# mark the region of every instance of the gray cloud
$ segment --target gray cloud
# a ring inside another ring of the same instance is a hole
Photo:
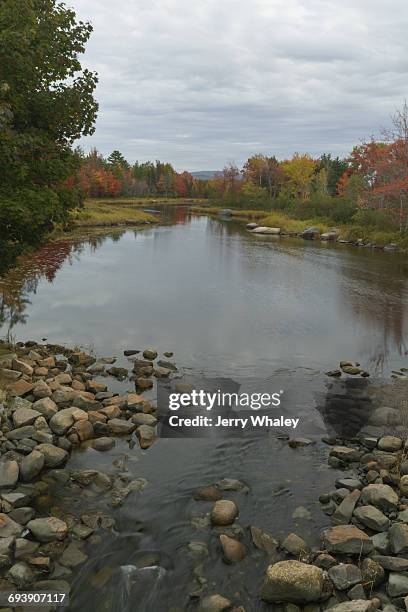
[[[345,156],[353,145],[388,123],[390,115],[408,95],[408,40],[406,34],[408,23],[408,7],[405,0],[394,0],[390,3],[379,0],[345,0],[340,4],[335,0],[251,0],[245,3],[238,0],[157,0],[126,2],[113,6],[111,0],[70,0],[80,18],[93,22],[94,30],[84,62],[99,73],[97,96],[100,106],[95,135],[80,142],[87,149],[94,145],[105,154],[118,147],[130,160],[160,159],[173,162],[178,170],[215,169],[234,159],[239,165],[250,155],[257,152],[274,154],[283,159],[297,151],[318,155],[327,150]]]

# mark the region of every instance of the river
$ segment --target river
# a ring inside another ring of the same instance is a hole
[[[247,612],[266,609],[256,598],[266,565],[265,558],[253,549],[242,563],[230,567],[222,562],[217,537],[196,519],[207,514],[212,504],[193,500],[196,488],[226,478],[237,478],[246,484],[245,490],[227,494],[239,507],[239,524],[259,526],[279,538],[293,530],[315,544],[328,519],[320,510],[318,495],[332,488],[338,472],[327,467],[325,446],[320,440],[332,427],[324,403],[331,381],[324,374],[344,359],[358,360],[375,381],[389,378],[391,371],[407,365],[408,259],[398,254],[270,236],[251,235],[240,222],[196,215],[183,207],[166,210],[168,224],[140,231],[131,229],[51,242],[35,253],[20,259],[19,265],[0,281],[0,335],[8,335],[14,340],[32,340],[84,347],[100,355],[118,357],[118,365],[130,366],[122,351],[155,347],[159,352],[172,351],[181,376],[230,379],[245,392],[284,390],[283,411],[301,419],[296,435],[314,438],[316,445],[298,449],[289,448],[280,431],[247,431],[240,436],[197,439],[160,439],[147,452],[120,442],[107,454],[88,449],[73,454],[69,467],[95,467],[108,473],[127,468],[132,476],[145,478],[149,483],[143,491],[131,494],[121,508],[111,510],[103,496],[74,499],[60,487],[55,489],[55,503],[75,514],[90,503],[107,510],[116,519],[116,529],[91,551],[87,563],[72,578],[72,610],[96,609],[110,611],[166,612],[196,609],[187,595],[198,590],[197,575],[204,577],[204,593],[218,592],[245,606]],[[132,388],[131,382],[111,382],[110,387],[121,391]],[[201,555],[190,550],[190,542],[202,542]]]

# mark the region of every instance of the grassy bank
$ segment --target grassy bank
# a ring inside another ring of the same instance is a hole
[[[87,228],[92,227],[107,227],[135,225],[153,223],[160,221],[158,216],[142,211],[138,208],[127,205],[122,205],[117,202],[113,203],[103,202],[87,201],[83,209],[77,209],[70,212],[69,226],[73,228],[83,227]]]
[[[89,206],[100,205],[127,207],[153,207],[159,205],[164,205],[168,206],[204,204],[207,200],[198,198],[171,198],[159,197],[155,198],[149,197],[122,197],[118,198],[90,198],[86,200],[85,207]]]
[[[303,218],[299,219],[289,215],[283,211],[247,210],[229,208],[232,217],[243,222],[255,221],[260,225],[268,227],[278,227],[287,232],[292,233],[300,233],[308,227],[318,227],[321,233],[327,232],[330,228],[335,226],[339,231],[339,238],[351,242],[355,242],[361,239],[365,243],[372,243],[379,247],[383,247],[391,243],[396,243],[402,251],[408,252],[408,234],[402,234],[398,231],[389,229],[383,229],[378,225],[370,225],[370,223],[335,223],[330,219],[322,217]],[[217,214],[225,207],[221,206],[198,206],[194,208],[195,212],[205,214]]]

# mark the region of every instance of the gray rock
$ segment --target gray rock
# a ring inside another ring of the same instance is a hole
[[[115,445],[115,441],[113,438],[107,437],[99,437],[101,438],[96,438],[93,442],[93,447],[94,449],[102,452],[105,451],[111,450]]]
[[[136,424],[138,426],[142,425],[146,425],[151,427],[155,427],[157,423],[157,419],[152,415],[151,414],[139,413],[135,413],[131,418],[132,422]]]
[[[327,587],[323,571],[317,567],[293,560],[281,561],[273,565],[268,566],[266,573],[266,577],[260,593],[262,599],[268,602],[287,602],[303,604],[321,600],[324,596]]]
[[[32,583],[34,579],[34,574],[29,565],[21,561],[14,564],[9,570],[7,574],[7,578],[18,587],[22,588],[26,587]]]
[[[10,518],[20,524],[24,525],[35,517],[35,510],[30,507],[20,507],[15,509],[9,513]]]
[[[372,557],[372,559],[381,565],[384,569],[395,572],[403,572],[408,571],[408,559],[397,557],[391,556],[377,555]]]
[[[377,604],[370,600],[352,600],[354,601],[343,602],[338,604],[333,607],[330,607],[330,612],[376,612],[378,608]]]
[[[18,559],[22,558],[26,558],[30,556],[39,548],[40,544],[36,542],[22,538],[17,538],[15,542],[15,558]]]
[[[20,535],[23,529],[21,525],[12,520],[7,514],[0,513],[0,538],[6,538]]]
[[[360,523],[372,530],[378,532],[382,532],[387,531],[390,525],[390,521],[379,509],[372,506],[360,506],[354,511],[354,515]]]
[[[367,554],[371,552],[373,545],[368,535],[353,525],[340,525],[327,529],[323,534],[323,540],[326,550],[331,553],[337,553],[353,555]]]
[[[408,576],[400,573],[390,573],[387,586],[387,592],[390,597],[399,597],[404,596],[408,594]]]
[[[35,450],[36,450],[44,455],[45,463],[46,467],[54,468],[59,466],[63,464],[68,458],[68,452],[51,444],[44,443],[37,446]]]
[[[403,475],[400,480],[399,487],[402,495],[406,497],[407,495],[408,497],[408,475]]]
[[[34,479],[40,473],[44,466],[45,462],[45,455],[37,450],[33,450],[32,452],[24,457],[20,465],[20,476],[23,481],[28,482]]]
[[[356,504],[360,497],[360,492],[357,488],[345,497],[336,510],[332,516],[331,521],[333,525],[344,525],[349,523],[353,514]]]
[[[63,540],[66,536],[68,532],[68,527],[65,522],[55,517],[49,517],[47,518],[40,518],[30,521],[27,525],[27,527],[38,541],[43,542],[49,542],[57,540]]]
[[[384,532],[385,533],[379,533],[374,535],[370,538],[376,551],[386,556],[390,551],[390,543],[388,533]]]
[[[398,508],[399,501],[398,496],[390,486],[383,484],[370,484],[362,490],[361,500],[366,505],[371,505],[376,507],[385,512],[394,511]]]
[[[158,366],[164,368],[168,369],[172,371],[177,371],[177,368],[175,364],[171,362],[164,360],[159,360],[157,363]]]
[[[14,411],[12,416],[15,427],[19,428],[27,425],[31,425],[41,414],[41,413],[35,410],[23,408],[21,408],[15,411]]]
[[[352,462],[359,461],[361,454],[357,449],[352,448],[345,446],[335,446],[330,449],[330,456],[335,457],[340,460],[346,462]]]
[[[0,538],[0,568],[8,567],[11,563],[13,552],[13,547],[15,540],[15,536],[9,536],[11,537]]]
[[[17,483],[19,475],[19,467],[17,461],[12,460],[10,461],[4,461],[0,462],[0,488],[11,488]]]
[[[385,451],[394,452],[400,450],[402,446],[402,439],[397,437],[388,435],[389,436],[383,436],[378,442],[378,449]]]
[[[61,565],[66,567],[73,568],[84,563],[87,559],[87,557],[78,546],[74,543],[70,543],[64,551],[60,560]]]
[[[26,426],[9,431],[6,435],[7,439],[14,441],[16,440],[20,440],[24,438],[29,438],[36,434],[36,430],[34,426],[30,425]]]
[[[46,419],[50,419],[52,417],[56,414],[58,410],[57,405],[50,397],[46,397],[36,401],[33,405],[33,409],[34,409],[43,415]]]
[[[290,533],[284,540],[281,545],[283,549],[294,556],[298,557],[303,556],[309,552],[310,552],[310,548],[303,539],[296,534]]]
[[[391,551],[395,554],[408,554],[408,525],[395,523],[391,527],[388,532],[389,536],[390,544]]]
[[[62,409],[53,416],[50,420],[49,424],[52,431],[58,435],[63,435],[74,425],[75,421],[80,420],[87,420],[88,416],[86,412],[80,408],[74,407]]]
[[[348,589],[358,583],[362,581],[362,575],[360,569],[356,566],[352,564],[340,564],[330,568],[328,571],[329,576],[336,588],[343,591]]]
[[[109,431],[115,434],[122,435],[129,434],[133,432],[136,426],[131,421],[127,421],[119,418],[115,418],[108,421],[107,423]]]
[[[3,369],[0,369],[0,377],[2,377],[8,380],[16,381],[17,380],[21,378],[22,374],[21,372],[5,368],[1,368]]]
[[[354,478],[340,478],[335,481],[335,483],[336,487],[340,489],[344,488],[350,490],[348,491],[353,491],[356,489],[360,490],[364,487],[363,486],[362,482],[358,479]]]
[[[275,557],[276,553],[277,553],[278,541],[274,539],[271,535],[259,528],[252,526],[250,528],[252,540],[255,547],[268,553],[271,557]]]
[[[146,425],[141,425],[137,427],[136,434],[139,440],[139,443],[142,449],[147,449],[152,445],[156,438],[155,429]]]

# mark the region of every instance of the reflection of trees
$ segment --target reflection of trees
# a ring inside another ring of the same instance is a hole
[[[391,352],[397,351],[401,356],[405,353],[407,348],[404,336],[406,323],[405,317],[406,311],[408,265],[406,259],[396,255],[389,256],[382,253],[374,253],[370,251],[359,251],[358,255],[353,260],[349,259],[343,267],[342,273],[347,282],[341,284],[340,298],[347,309],[351,309],[353,316],[356,320],[363,319],[366,326],[372,328],[372,337],[375,343],[370,350],[370,362],[379,371],[383,370]]]
[[[108,237],[107,235],[91,236],[86,240],[81,239],[77,241],[67,240],[62,240],[48,243],[35,252],[23,255],[18,258],[15,267],[9,270],[7,274],[0,278],[0,334],[10,338],[15,325],[25,323],[27,318],[26,309],[30,302],[30,295],[36,292],[39,281],[44,278],[50,283],[53,283],[57,273],[67,259],[71,263],[80,255],[87,246],[91,246],[92,251],[98,249]]]

